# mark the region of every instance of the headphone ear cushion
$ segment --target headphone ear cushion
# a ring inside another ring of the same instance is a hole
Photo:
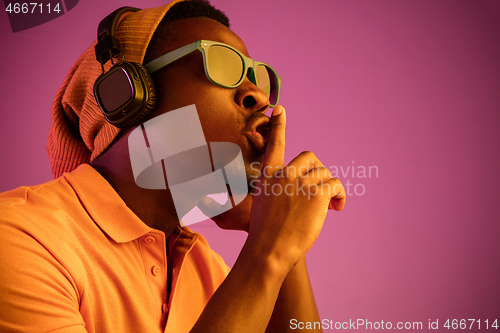
[[[144,102],[144,106],[141,111],[136,114],[132,118],[121,124],[117,127],[123,128],[132,127],[140,124],[146,120],[153,112],[155,108],[156,104],[157,98],[156,90],[154,82],[148,70],[141,65],[137,63],[128,63],[133,65],[136,70],[139,74],[145,90],[148,99]]]

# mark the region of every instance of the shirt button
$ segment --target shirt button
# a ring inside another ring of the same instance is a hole
[[[152,274],[155,276],[159,275],[161,270],[159,266],[153,266],[152,269]]]
[[[152,236],[147,236],[144,240],[145,243],[153,243],[155,242],[155,238]]]
[[[168,312],[168,304],[166,303],[164,303],[162,307],[163,314],[167,314]]]

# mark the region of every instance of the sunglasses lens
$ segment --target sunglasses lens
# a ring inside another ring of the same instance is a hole
[[[270,88],[271,90],[270,81],[270,76],[266,67],[260,64],[257,68],[257,73],[256,78],[257,82],[257,86],[268,96],[270,95]]]
[[[207,69],[210,76],[214,81],[222,85],[231,86],[235,85],[241,78],[243,74],[243,61],[239,55],[232,50],[226,47],[217,45],[213,45],[208,49],[207,62]]]
[[[269,98],[270,104],[273,105],[277,102],[277,79],[275,73],[271,69],[264,65],[259,65],[257,68],[257,85]]]

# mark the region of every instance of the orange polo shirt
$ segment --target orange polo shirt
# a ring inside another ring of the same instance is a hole
[[[130,210],[103,177],[89,165],[82,165],[74,171],[54,180],[38,186],[24,187],[0,194],[0,332],[33,332],[189,332],[212,295],[230,271],[219,255],[212,251],[204,238],[185,227],[176,229],[168,239],[168,262],[165,234],[146,225]],[[171,265],[171,293],[167,301],[167,265]]]

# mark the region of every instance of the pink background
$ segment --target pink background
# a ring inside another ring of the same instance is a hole
[[[361,178],[355,174],[339,175],[344,184],[352,184],[345,211],[329,213],[322,234],[306,257],[321,317],[337,321],[365,319],[375,322],[421,321],[427,328],[428,320],[465,319],[500,319],[500,194],[500,2],[496,0],[390,0],[312,1],[258,0],[248,2],[229,0],[212,0],[212,4],[226,12],[232,22],[233,29],[246,43],[252,57],[272,64],[283,78],[282,103],[288,112],[287,161],[304,150],[313,150],[327,167],[377,166],[379,177]],[[74,9],[56,20],[16,34],[12,34],[5,12],[0,13],[2,120],[0,124],[0,191],[43,182],[52,178],[45,147],[52,101],[70,66],[95,37],[97,25],[104,16],[122,5],[152,7],[165,3],[161,1],[110,1],[82,0]],[[192,227],[206,235],[212,246],[232,265],[245,238],[245,233],[220,231],[208,221]]]

